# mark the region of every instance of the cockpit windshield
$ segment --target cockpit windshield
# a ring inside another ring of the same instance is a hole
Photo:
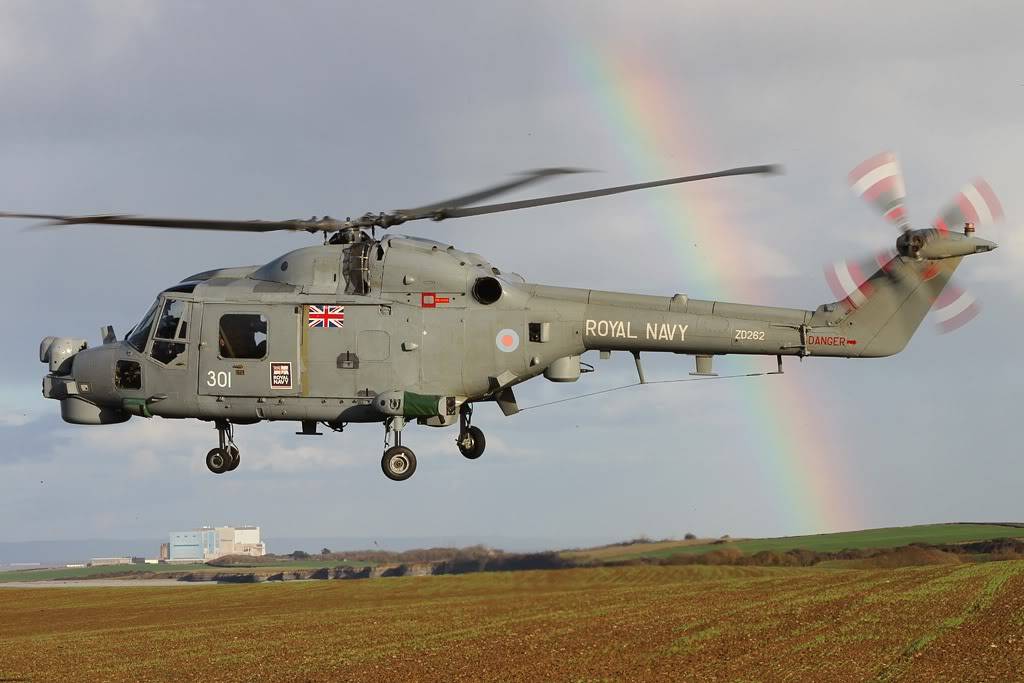
[[[167,298],[153,335],[154,340],[151,350],[152,357],[165,365],[184,366],[187,346],[190,318],[190,303],[186,301]]]
[[[126,340],[132,347],[141,352],[145,350],[146,343],[155,318],[157,314],[158,306],[161,300],[157,299],[145,315],[140,323],[135,326],[126,336]]]

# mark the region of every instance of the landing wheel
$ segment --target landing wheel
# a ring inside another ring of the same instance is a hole
[[[226,447],[226,453],[230,459],[229,465],[226,469],[226,471],[233,471],[240,465],[240,452],[237,446],[231,444]]]
[[[208,452],[206,459],[207,466],[214,474],[219,474],[236,469],[240,463],[240,452],[233,439],[233,426],[228,420],[215,420],[215,427],[218,431],[219,447]]]
[[[462,455],[468,459],[477,459],[484,453],[486,442],[483,432],[477,427],[471,425],[468,429],[460,434],[457,440],[458,448]]]
[[[221,474],[231,469],[231,463],[238,461],[233,461],[227,451],[218,447],[210,450],[206,457],[206,464],[210,471],[216,474]]]
[[[416,459],[412,450],[403,446],[394,446],[384,451],[381,463],[384,474],[390,479],[396,481],[403,481],[411,477],[414,473],[416,469]]]

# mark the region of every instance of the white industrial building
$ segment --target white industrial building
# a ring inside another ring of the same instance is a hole
[[[245,526],[235,527],[225,526],[217,527],[205,526],[194,530],[170,533],[168,547],[168,560],[172,562],[203,562],[229,555],[264,556],[267,548],[260,538],[260,526]]]
[[[132,564],[132,557],[96,557],[98,558],[93,558],[89,561],[88,566],[96,567],[99,566],[124,565],[128,565]]]

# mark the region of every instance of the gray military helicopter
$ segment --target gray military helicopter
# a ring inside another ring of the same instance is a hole
[[[142,320],[119,341],[110,326],[102,328],[102,345],[90,348],[84,339],[45,337],[39,359],[50,367],[43,383],[43,396],[60,401],[63,420],[78,425],[122,424],[133,416],[212,421],[220,441],[206,456],[207,467],[217,475],[239,467],[233,427],[268,420],[298,421],[303,435],[316,435],[319,425],[341,432],[349,423],[383,423],[385,432],[382,468],[387,477],[401,482],[416,472],[416,456],[401,440],[409,420],[435,427],[459,426],[456,445],[465,458],[476,459],[485,451],[485,436],[472,420],[474,404],[493,400],[506,416],[518,412],[513,386],[540,375],[553,382],[574,382],[589,368],[580,358],[587,351],[632,353],[641,384],[644,380],[641,352],[665,352],[695,356],[695,375],[710,377],[715,354],[775,355],[781,372],[782,356],[883,357],[902,351],[965,255],[993,250],[997,245],[973,235],[974,224],[1001,214],[993,194],[975,192],[944,214],[944,221],[930,229],[912,229],[902,216],[903,185],[893,157],[883,155],[865,163],[852,183],[903,229],[892,252],[864,279],[849,267],[832,271],[840,300],[807,310],[691,299],[682,293],[663,297],[532,284],[481,257],[428,239],[377,233],[411,221],[463,218],[728,176],[771,173],[776,167],[757,166],[500,204],[475,205],[488,198],[575,170],[555,168],[530,172],[505,183],[439,203],[341,220],[234,221],[118,215],[77,216],[3,213],[0,217],[39,219],[55,225],[88,224],[260,232],[284,230],[324,234],[324,245],[299,248],[260,266],[226,268],[197,273],[162,291]],[[963,234],[946,227],[965,223]]]

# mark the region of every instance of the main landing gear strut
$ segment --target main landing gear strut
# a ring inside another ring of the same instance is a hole
[[[471,460],[479,458],[485,450],[486,442],[483,431],[471,424],[473,409],[472,404],[467,402],[460,407],[460,430],[456,442],[459,450],[464,457]]]
[[[240,462],[240,452],[233,439],[233,425],[226,420],[216,420],[215,425],[219,435],[219,447],[210,450],[206,457],[206,464],[210,471],[216,474],[221,474],[236,469]]]
[[[386,477],[395,481],[403,481],[408,479],[415,473],[417,464],[414,452],[409,448],[402,445],[401,433],[405,426],[405,418],[397,416],[384,421],[385,429],[384,451],[381,462],[382,469]],[[471,404],[465,403],[460,408],[460,428],[456,443],[461,454],[468,459],[475,460],[483,454],[487,442],[481,429],[471,425],[473,409]],[[389,445],[392,433],[394,437],[394,445]]]

